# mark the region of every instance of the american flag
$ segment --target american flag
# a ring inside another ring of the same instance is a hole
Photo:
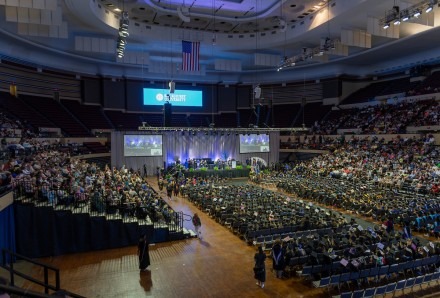
[[[196,42],[182,41],[182,70],[185,71],[198,71],[200,70],[199,65],[200,42]]]

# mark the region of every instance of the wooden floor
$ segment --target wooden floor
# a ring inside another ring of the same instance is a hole
[[[137,248],[133,247],[61,256],[41,259],[42,261],[60,268],[61,274],[61,287],[87,297],[299,297],[330,297],[323,289],[315,289],[297,277],[284,280],[277,279],[271,271],[271,262],[266,260],[267,276],[266,288],[262,289],[257,286],[253,277],[253,257],[255,253],[254,247],[249,246],[228,230],[200,211],[185,199],[178,198],[169,203],[177,211],[182,211],[187,214],[199,213],[202,223],[203,240],[195,238],[171,243],[164,243],[150,246],[151,267],[145,272],[139,272],[136,252]],[[38,287],[25,283],[24,288],[41,291]],[[193,229],[191,222],[185,222],[186,227]],[[32,272],[36,276],[41,276],[43,272]],[[424,296],[420,293],[418,297]]]

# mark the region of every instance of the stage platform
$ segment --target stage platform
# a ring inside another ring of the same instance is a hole
[[[246,169],[242,169],[214,170],[202,170],[198,169],[193,171],[187,170],[182,171],[182,172],[185,176],[186,177],[206,177],[213,176],[217,175],[221,177],[234,178],[244,177],[248,177],[250,172],[250,169],[244,168]]]

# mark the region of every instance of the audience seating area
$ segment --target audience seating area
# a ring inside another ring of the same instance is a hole
[[[50,98],[30,96],[23,95],[19,97],[24,100],[27,104],[40,113],[50,118],[53,123],[69,136],[74,137],[90,136],[91,135],[87,128],[69,112],[59,103]]]
[[[78,102],[73,100],[61,100],[61,104],[65,107],[78,119],[90,130],[95,129],[112,129],[113,125],[106,119],[100,106],[92,105],[82,105]]]
[[[0,105],[2,109],[15,116],[19,119],[22,119],[31,125],[36,129],[39,127],[57,127],[57,125],[52,122],[42,114],[28,105],[20,98],[15,98],[8,94],[4,93],[0,93]]]
[[[304,123],[306,127],[310,127],[314,125],[315,121],[319,119],[321,119],[331,110],[331,106],[324,106],[321,102],[317,102],[315,103],[307,103],[303,108],[299,116],[296,120],[293,126],[296,127],[300,127]]]

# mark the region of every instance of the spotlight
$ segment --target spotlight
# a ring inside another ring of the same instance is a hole
[[[405,22],[409,20],[410,16],[408,10],[404,10],[402,13],[402,21]]]
[[[393,24],[395,25],[399,25],[401,23],[400,20],[401,19],[396,19]]]
[[[418,9],[414,12],[413,17],[418,18],[421,14],[421,10]]]
[[[433,9],[433,5],[431,4],[426,8],[425,13],[428,13],[432,11]]]

